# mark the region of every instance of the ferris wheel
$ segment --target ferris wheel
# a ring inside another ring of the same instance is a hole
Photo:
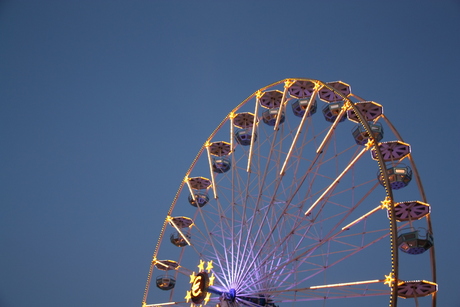
[[[349,85],[341,81],[327,82],[311,79],[284,79],[256,91],[232,110],[209,136],[191,163],[168,210],[155,247],[143,299],[143,307],[176,306],[247,306],[251,307],[314,306],[397,306],[435,306],[437,288],[433,234],[430,217],[431,207],[427,202],[421,181],[412,157],[410,144],[404,141],[377,102],[365,100],[352,93]]]

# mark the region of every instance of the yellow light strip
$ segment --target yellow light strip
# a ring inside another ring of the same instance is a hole
[[[234,132],[234,119],[236,115],[232,112],[229,116],[230,120],[230,140],[231,148],[230,153],[233,153],[234,149],[234,137],[235,139]]]
[[[341,179],[347,172],[356,162],[367,150],[368,149],[364,148],[362,150],[353,160],[331,184],[315,202],[305,213],[305,215],[309,215],[310,213],[314,208],[324,197]]]
[[[254,138],[257,125],[258,125],[257,118],[258,111],[259,105],[259,100],[262,94],[259,90],[256,95],[256,103],[254,115],[254,121],[251,133],[251,140],[249,154],[247,168],[247,170],[248,174],[251,170],[251,163],[253,151]]]
[[[194,193],[192,188],[190,184],[190,181],[188,177],[187,177],[184,179],[188,187],[193,200],[194,200],[195,204],[196,202],[195,193]]]
[[[145,307],[155,307],[159,306],[157,307],[161,306],[174,305],[177,303],[175,302],[165,302],[167,303],[153,304],[147,304],[142,306]]]
[[[155,266],[157,264],[159,264],[165,268],[168,268],[169,266],[158,260],[155,260],[154,262]]]
[[[292,84],[292,82],[286,80],[283,93],[280,105],[277,116],[276,121],[274,128],[274,131],[277,131],[279,127],[280,119],[281,121],[281,116],[283,113],[284,108],[285,106],[286,94],[288,90],[289,86],[289,84]]]
[[[347,230],[352,226],[360,221],[374,213],[379,210],[382,209],[382,206],[377,206],[377,207],[370,211],[354,221],[343,227],[342,230]]]
[[[180,229],[174,222],[172,217],[170,216],[167,217],[167,218],[170,223],[179,233],[182,237],[187,243],[187,244],[191,246],[192,245],[191,243],[183,233]]]
[[[215,180],[214,173],[212,167],[212,160],[210,151],[209,147],[211,146],[211,143],[207,142],[206,147],[208,158],[209,165],[212,182],[212,186],[214,197],[216,200],[218,197],[216,190],[216,185],[214,184]]]
[[[297,130],[296,135],[295,135],[290,148],[287,155],[279,175],[283,175],[285,171],[286,166],[291,156],[293,148],[295,147],[298,137],[300,134],[306,119],[311,109],[312,104],[316,99],[317,94],[319,89],[319,87],[317,87],[313,93],[311,97],[307,107],[300,123]]]
[[[348,286],[358,285],[376,283],[382,282],[385,280],[369,280],[367,281],[360,281],[356,282],[342,283],[326,285],[313,286],[308,288],[309,289],[320,289],[337,287]]]
[[[322,152],[325,145],[327,141],[328,141],[336,127],[340,121],[340,120],[346,111],[346,108],[344,104],[339,114],[333,124],[319,147],[316,152],[317,154]]]

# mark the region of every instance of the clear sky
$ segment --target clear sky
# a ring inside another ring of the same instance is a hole
[[[151,257],[166,212],[189,165],[206,138],[231,109],[256,90],[278,80],[299,77],[331,81],[341,80],[351,85],[354,93],[383,105],[386,114],[411,146],[432,210],[438,264],[439,306],[460,306],[458,283],[459,228],[458,181],[459,124],[457,118],[460,111],[458,100],[460,61],[460,1],[176,1],[2,0],[0,6],[0,307],[56,306],[140,306]]]

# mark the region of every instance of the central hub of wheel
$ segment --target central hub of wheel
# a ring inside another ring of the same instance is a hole
[[[232,288],[233,289],[228,290],[228,292],[222,291],[218,289],[213,287],[209,287],[207,290],[211,293],[213,293],[221,296],[222,299],[226,301],[234,302],[236,298],[236,290]]]
[[[232,289],[229,290],[229,292],[224,294],[224,298],[229,301],[234,302],[236,297],[236,290],[232,288]]]

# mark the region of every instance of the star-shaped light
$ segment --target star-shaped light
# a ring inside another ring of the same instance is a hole
[[[285,80],[285,84],[284,87],[287,88],[292,87],[290,86],[296,82],[293,80],[287,80],[286,82]]]
[[[392,287],[393,284],[395,280],[394,275],[394,274],[392,271],[389,275],[385,275],[385,279],[384,284],[386,284],[390,287]]]
[[[213,267],[212,260],[208,262],[207,265],[206,269],[208,272],[209,273],[210,273]]]
[[[191,291],[187,291],[186,294],[185,298],[187,303],[188,303],[191,298]]]
[[[318,90],[323,86],[321,84],[317,82],[313,82],[314,84],[314,90]]]
[[[373,140],[369,138],[366,144],[365,145],[366,149],[369,150],[374,146],[374,142]]]
[[[210,299],[211,294],[212,293],[208,292],[204,300],[204,304],[202,305],[206,305]]]
[[[213,273],[209,278],[209,286],[212,286],[214,283],[215,277]]]
[[[384,201],[381,201],[381,207],[384,208],[389,209],[392,203],[391,199],[388,197],[386,197]]]
[[[200,272],[203,271],[204,271],[204,266],[205,262],[202,260],[200,260],[200,264],[197,266]]]
[[[190,274],[190,283],[193,283],[196,277],[195,272],[192,272],[191,276]]]

